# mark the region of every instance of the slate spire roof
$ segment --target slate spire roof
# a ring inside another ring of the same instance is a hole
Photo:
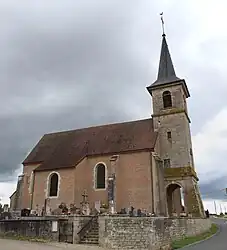
[[[157,79],[150,87],[169,83],[181,80],[176,75],[171,57],[166,39],[166,35],[164,33],[162,36],[162,41],[161,52],[160,57],[158,74]]]

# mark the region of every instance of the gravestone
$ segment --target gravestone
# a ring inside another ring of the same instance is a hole
[[[101,202],[100,201],[96,201],[95,204],[95,208],[98,212],[99,214],[100,212]]]
[[[81,211],[83,215],[90,215],[90,211],[89,202],[87,200],[88,196],[86,190],[84,190],[84,193],[82,195],[83,199],[81,203]]]
[[[46,216],[50,216],[51,214],[51,209],[50,200],[48,197],[46,200]]]
[[[9,212],[9,205],[8,204],[4,204],[3,208],[3,212]]]

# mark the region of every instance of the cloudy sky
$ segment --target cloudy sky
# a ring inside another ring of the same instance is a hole
[[[197,171],[200,178],[200,187],[209,208],[213,207],[213,199],[227,200],[223,191],[217,191],[227,186],[227,169],[225,157],[227,153],[227,102],[225,98],[227,91],[226,59],[227,55],[227,33],[226,29],[227,17],[224,11],[227,7],[226,0],[210,0],[97,0],[41,0],[37,1],[25,0],[0,0],[0,7],[0,124],[0,196],[3,201],[8,201],[8,197],[16,186],[16,179],[21,170],[21,162],[44,133],[106,123],[151,117],[151,99],[145,88],[156,79],[161,41],[161,26],[159,14],[164,10],[167,38],[178,77],[185,78],[191,93],[189,108],[192,125],[193,144]]]

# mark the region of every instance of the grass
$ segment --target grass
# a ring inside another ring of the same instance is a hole
[[[173,241],[172,244],[172,249],[179,249],[183,247],[191,244],[196,242],[204,240],[215,234],[218,230],[218,226],[216,224],[212,224],[210,230],[202,234],[195,236],[190,237],[186,237],[180,240]]]

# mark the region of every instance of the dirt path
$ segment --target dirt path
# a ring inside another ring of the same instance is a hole
[[[62,244],[54,243],[48,244],[38,243],[34,243],[23,241],[10,240],[0,239],[0,250],[66,250],[64,249],[73,250],[102,250],[104,249],[97,246],[89,246],[82,245]]]

